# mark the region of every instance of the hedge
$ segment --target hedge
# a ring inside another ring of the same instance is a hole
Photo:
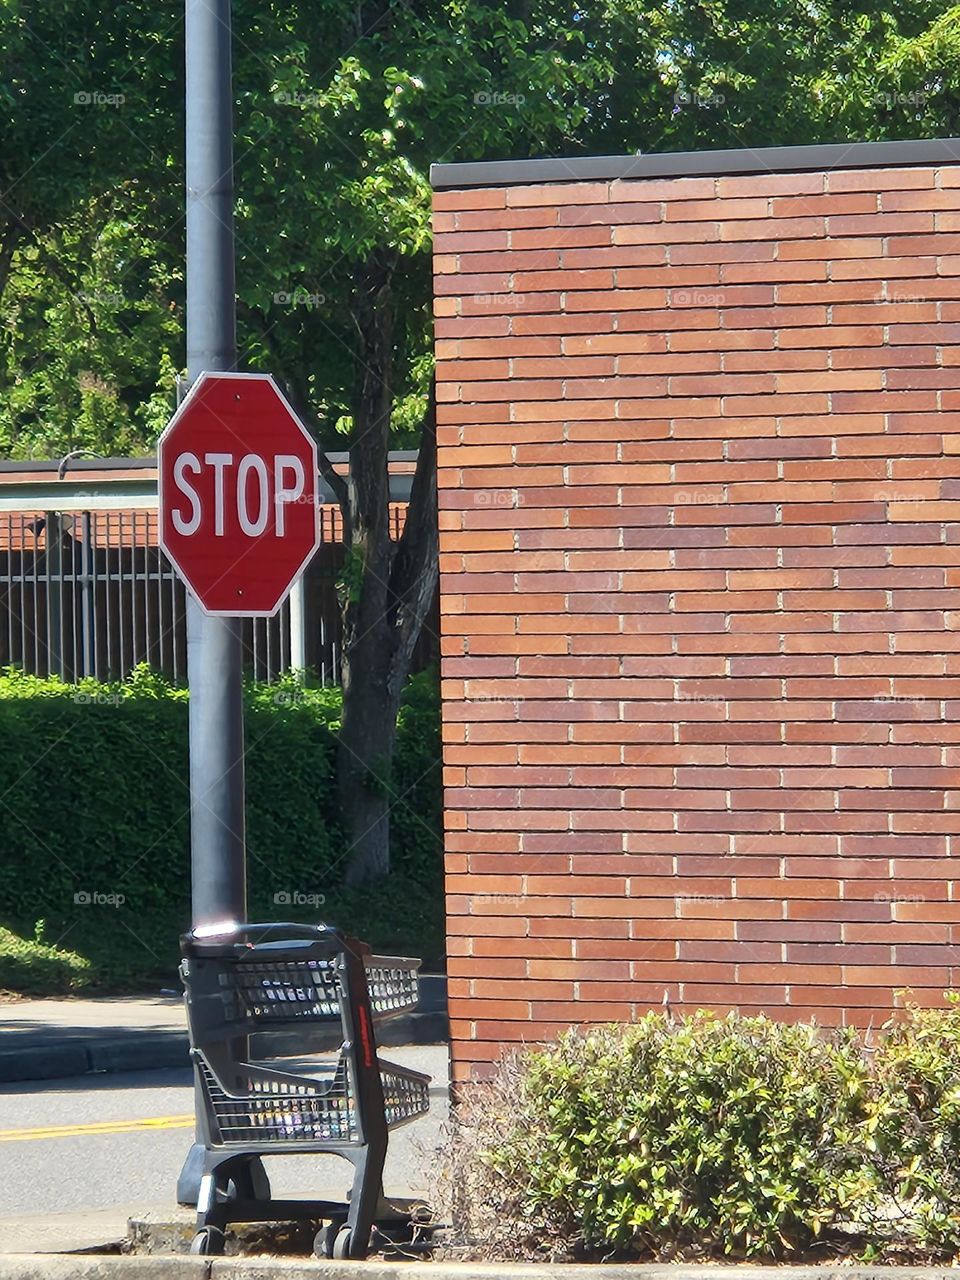
[[[500,1064],[492,1080],[464,1088],[448,1166],[460,1235],[488,1256],[558,1258],[814,1260],[840,1256],[896,1261],[953,1258],[960,1254],[960,1007],[950,995],[946,1010],[908,1009],[866,1041],[852,1030],[829,1032],[810,1024],[782,1024],[763,1017],[649,1014],[634,1025],[570,1032],[554,1046],[525,1052]]]
[[[123,983],[137,974],[171,971],[177,934],[189,921],[188,693],[141,667],[124,683],[70,685],[9,670],[0,674],[0,922],[24,939],[33,938],[38,920],[44,922],[44,938],[94,959],[93,980]],[[340,705],[340,689],[305,688],[292,679],[245,687],[248,883],[251,916],[328,917],[370,935],[371,942],[439,951],[442,926],[442,857],[438,698],[434,674],[427,672],[411,680],[398,721],[398,748],[391,788],[398,799],[392,811],[395,871],[371,892],[349,894],[341,887],[345,860],[335,792],[335,751]]]

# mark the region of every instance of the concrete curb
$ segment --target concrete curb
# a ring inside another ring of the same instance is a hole
[[[123,1038],[91,1029],[87,1034],[75,1032],[30,1043],[33,1036],[25,1036],[22,1046],[0,1052],[0,1084],[58,1079],[96,1073],[185,1068],[190,1064],[186,1032],[132,1028]],[[421,1002],[417,1011],[392,1019],[377,1028],[379,1046],[386,1048],[410,1044],[419,1045],[442,1044],[449,1039],[445,975],[423,975],[421,979]],[[317,1036],[313,1044],[298,1036],[290,1039],[290,1052],[296,1054],[332,1046],[334,1038]]]
[[[5,1280],[125,1280],[134,1277],[138,1280],[210,1280],[212,1259],[185,1257],[140,1257],[46,1254],[27,1255],[19,1254],[0,1255],[0,1275]]]
[[[612,1265],[600,1264],[527,1264],[400,1262],[336,1262],[319,1260],[255,1258],[198,1258],[182,1256],[110,1256],[46,1254],[42,1255],[0,1255],[0,1275],[5,1280],[411,1280],[411,1275],[427,1273],[431,1280],[597,1280],[599,1272],[605,1280],[718,1280],[719,1275],[725,1280],[956,1280],[957,1272],[949,1267],[820,1265],[800,1266],[645,1264]]]
[[[85,1038],[67,1038],[40,1045],[0,1052],[0,1083],[38,1081],[78,1076],[91,1073],[188,1067],[189,1063],[188,1043],[185,1034],[167,1032],[146,1031],[123,1039],[103,1038],[95,1035]]]

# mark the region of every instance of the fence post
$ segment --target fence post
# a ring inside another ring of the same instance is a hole
[[[307,662],[306,649],[306,606],[305,575],[302,575],[293,585],[289,598],[290,669],[299,675],[306,669]]]
[[[44,515],[46,600],[47,618],[47,674],[63,677],[62,632],[62,530],[60,514],[55,511],[46,511]]]

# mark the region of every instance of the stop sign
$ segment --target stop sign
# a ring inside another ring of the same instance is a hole
[[[275,613],[320,543],[317,502],[317,457],[315,443],[270,374],[206,373],[201,375],[161,436],[158,445],[159,521],[160,545],[207,614],[267,617]]]

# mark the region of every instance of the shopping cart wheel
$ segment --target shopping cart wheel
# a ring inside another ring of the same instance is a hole
[[[336,1219],[326,1223],[317,1233],[314,1240],[313,1251],[315,1257],[330,1258],[334,1257],[335,1242],[338,1234],[344,1226],[343,1219]]]
[[[356,1255],[351,1252],[352,1238],[352,1230],[348,1227],[343,1225],[337,1233],[333,1243],[333,1248],[332,1257],[336,1260],[344,1260]]]
[[[190,1255],[223,1255],[225,1244],[225,1233],[220,1228],[209,1226],[198,1231],[191,1242]]]

